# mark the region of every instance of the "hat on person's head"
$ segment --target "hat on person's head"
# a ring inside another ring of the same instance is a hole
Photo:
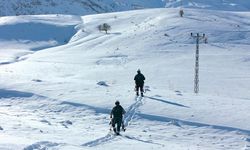
[[[115,105],[119,105],[121,103],[117,100],[115,103]]]

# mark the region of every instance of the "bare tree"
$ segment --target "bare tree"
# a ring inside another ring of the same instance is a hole
[[[111,26],[109,24],[105,23],[104,23],[98,26],[98,28],[99,31],[105,31],[107,35],[107,31],[110,30],[111,30]]]

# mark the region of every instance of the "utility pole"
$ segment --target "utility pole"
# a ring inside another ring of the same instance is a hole
[[[194,85],[194,93],[196,93],[196,95],[199,91],[199,42],[200,40],[205,38],[205,34],[202,34],[202,37],[198,32],[196,35],[192,33],[191,32],[191,37],[195,38],[196,40],[196,48],[195,63],[195,70]]]

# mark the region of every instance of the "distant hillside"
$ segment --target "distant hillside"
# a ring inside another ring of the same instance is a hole
[[[210,0],[208,1],[200,0],[143,0],[86,0],[0,0],[0,16],[26,15],[43,14],[64,14],[81,15],[111,12],[130,10],[138,9],[151,8],[176,7],[200,8],[203,9],[224,10],[241,11],[250,11],[250,2],[246,0]]]
[[[250,11],[250,1],[248,0],[166,0],[166,7],[180,7],[195,8],[208,9],[217,10],[234,11]]]
[[[120,11],[138,9],[147,8],[151,8],[164,7],[165,3],[160,0],[148,0],[144,1],[136,0],[138,1],[132,0],[125,0],[127,1],[121,0],[1,0],[0,3],[0,16],[23,15],[46,14],[63,14],[82,15],[100,13]]]

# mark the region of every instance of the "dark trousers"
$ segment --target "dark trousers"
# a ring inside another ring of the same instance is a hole
[[[115,130],[115,126],[117,123],[117,129],[116,127],[117,130],[115,131],[120,132],[120,128],[122,124],[122,118],[113,118],[112,121],[112,126]]]
[[[137,85],[135,86],[137,95],[139,95],[139,88],[142,95],[143,95],[144,90],[143,89],[143,84],[139,84],[141,85]]]

